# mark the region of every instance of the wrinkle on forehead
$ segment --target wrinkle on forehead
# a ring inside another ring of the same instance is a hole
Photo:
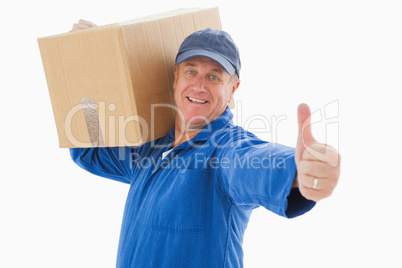
[[[199,57],[194,57],[186,60],[182,62],[183,66],[197,67],[197,62],[207,63],[209,62],[215,65],[215,67],[211,70],[220,74],[226,72],[222,66],[220,64],[213,60],[207,57],[203,57],[201,56]]]

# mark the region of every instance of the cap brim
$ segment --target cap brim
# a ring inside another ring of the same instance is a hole
[[[201,56],[209,58],[215,61],[221,65],[229,75],[233,75],[235,73],[235,69],[229,61],[225,58],[221,56],[220,55],[210,51],[198,49],[194,50],[189,50],[184,52],[177,56],[176,63],[179,64],[186,60],[191,58],[194,57]]]

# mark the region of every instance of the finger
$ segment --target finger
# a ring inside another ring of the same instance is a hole
[[[327,190],[331,192],[333,191],[333,190],[336,186],[338,180],[331,178],[320,177],[309,175],[303,175],[302,178],[302,186],[308,188],[319,191],[320,190]]]
[[[90,29],[89,27],[84,25],[78,24],[74,24],[73,27],[73,29],[69,31],[72,32],[79,31],[83,30]]]
[[[315,142],[316,142],[312,135],[311,128],[311,112],[307,104],[303,103],[299,105],[298,110],[298,135],[296,147],[296,161],[300,160],[303,153],[306,147],[307,147]]]
[[[315,176],[304,174],[302,180],[302,186],[316,191],[322,189],[323,185],[322,180],[324,179]]]
[[[298,173],[308,175],[313,177],[326,178],[339,177],[339,168],[336,168],[331,166],[326,163],[319,161],[312,161],[304,160],[299,163],[298,169]]]
[[[78,31],[82,30],[89,29],[89,26],[77,23],[73,24],[73,26],[72,30],[69,31],[71,32]]]
[[[316,202],[320,201],[322,199],[329,197],[332,193],[333,192],[325,189],[316,190],[308,187],[302,186],[298,188],[299,189],[301,193],[306,199],[315,201]]]
[[[298,118],[299,134],[299,138],[303,140],[306,144],[310,144],[314,142],[315,142],[315,140],[312,135],[311,126],[311,112],[309,106],[303,103],[299,105],[298,110]]]
[[[70,32],[78,31],[79,29],[78,28],[78,24],[76,23],[74,23],[72,29],[71,28]]]
[[[97,25],[90,21],[85,20],[81,19],[78,22],[78,23],[73,24],[73,28],[69,31],[72,32],[82,30],[93,28],[98,26]]]
[[[312,200],[317,202],[318,201],[331,195],[334,189],[334,186],[332,181],[328,179],[322,178],[317,178],[310,176],[305,176],[304,174],[301,184],[299,185],[299,189],[302,195],[307,199]],[[313,181],[316,180],[316,182]],[[315,186],[314,188],[312,187]]]
[[[88,25],[84,24],[78,24],[77,26],[79,30],[91,29],[90,28]]]
[[[331,167],[338,167],[340,163],[340,156],[338,152],[332,147],[328,145],[324,144],[315,143],[305,148],[305,149],[302,155],[301,159],[308,161],[318,161],[323,162],[330,166]]]
[[[94,23],[93,22],[81,19],[80,19],[78,23],[81,24],[86,25],[91,28],[96,27],[98,26]]]

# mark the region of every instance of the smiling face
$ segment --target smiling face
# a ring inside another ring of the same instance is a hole
[[[193,57],[175,66],[174,72],[175,74],[175,80],[173,86],[174,90],[174,98],[179,111],[176,115],[176,127],[183,131],[189,132],[199,130],[220,116],[225,110],[232,98],[234,93],[239,86],[240,80],[234,78],[230,75],[215,61],[205,57]]]

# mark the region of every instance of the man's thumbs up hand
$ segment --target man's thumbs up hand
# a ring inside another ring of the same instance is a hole
[[[331,195],[338,181],[340,173],[340,157],[338,152],[331,146],[317,142],[312,135],[311,124],[311,113],[307,104],[300,104],[298,108],[298,137],[296,147],[296,152],[295,159],[297,167],[297,184],[301,193],[305,198],[316,202]]]

